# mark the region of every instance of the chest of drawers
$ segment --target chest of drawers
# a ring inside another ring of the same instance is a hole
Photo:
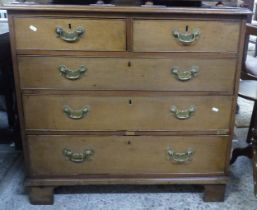
[[[245,21],[248,11],[240,9],[166,8],[70,6],[36,5],[29,6],[16,5],[4,7],[8,10],[19,111],[23,134],[24,153],[27,173],[26,182],[31,203],[38,204],[49,204],[53,202],[53,189],[59,186],[102,184],[201,184],[205,186],[204,201],[222,201],[228,176],[227,172],[229,163],[233,125],[245,27]]]

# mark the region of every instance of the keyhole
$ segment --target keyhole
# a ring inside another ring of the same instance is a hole
[[[71,24],[68,24],[69,29],[71,29]]]
[[[187,33],[188,31],[188,27],[189,29],[188,25],[186,25],[185,30]]]
[[[132,100],[130,98],[129,100],[129,104],[131,105],[132,104]]]
[[[127,144],[130,145],[131,143],[131,141],[128,141]]]
[[[131,67],[131,61],[128,62],[128,67]]]

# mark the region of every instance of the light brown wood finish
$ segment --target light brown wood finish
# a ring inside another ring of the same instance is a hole
[[[20,116],[23,123],[23,116],[26,121],[23,125],[26,136],[24,141],[27,171],[26,186],[31,187],[29,195],[32,203],[52,203],[53,188],[65,185],[115,184],[206,184],[205,201],[221,200],[224,196],[224,189],[228,179],[226,172],[228,167],[227,160],[230,153],[236,92],[238,84],[240,57],[242,53],[243,34],[245,29],[242,25],[249,11],[240,9],[169,8],[117,7],[107,7],[48,5],[32,5],[20,4],[6,7],[11,20],[10,29],[12,40],[16,87],[19,98]],[[193,27],[200,27],[201,37],[194,45],[185,47],[172,40],[171,27],[176,26],[181,31],[188,25],[189,32]],[[93,159],[81,167],[65,159],[61,150],[68,145],[75,152],[80,152],[89,144],[93,145],[96,151]],[[184,165],[174,165],[166,159],[165,152],[167,144],[171,144],[178,152],[183,152],[190,147],[197,150],[192,161]],[[72,29],[79,25],[84,25],[86,33],[77,43],[67,43],[56,37],[55,30],[56,25],[68,28],[70,23]],[[74,82],[67,81],[59,75],[55,65],[60,62],[70,68],[78,68],[80,61],[86,61],[88,69],[84,77]],[[170,75],[170,65],[175,64],[183,69],[191,66],[193,62],[199,62],[199,74],[190,81],[180,83]],[[74,109],[78,109],[90,101],[90,112],[83,120],[71,120],[63,114],[63,106],[68,105]],[[171,105],[175,105],[180,109],[186,109],[190,105],[195,105],[197,109],[189,120],[177,120],[170,111]],[[126,157],[121,159],[119,152]]]
[[[163,15],[168,14],[172,16],[175,15],[181,15],[185,16],[187,15],[191,17],[198,15],[204,15],[219,16],[217,17],[223,16],[227,16],[231,18],[235,18],[239,19],[239,15],[241,15],[240,19],[245,17],[246,15],[250,15],[253,13],[245,8],[239,8],[235,7],[229,8],[221,8],[223,7],[215,8],[217,7],[212,8],[184,7],[150,7],[128,6],[123,6],[113,7],[105,6],[97,7],[99,6],[81,5],[59,5],[57,4],[53,5],[45,4],[47,5],[41,4],[34,4],[24,2],[26,3],[20,4],[6,4],[1,8],[8,10],[8,12],[17,12],[20,14],[24,13],[27,14],[32,11],[35,12],[40,12],[41,14],[48,13],[48,14],[52,12],[57,15],[63,12],[69,12],[67,13],[75,12],[78,14],[83,11],[84,15],[94,13],[94,15],[101,15],[102,12],[104,15],[119,14],[131,14],[133,15],[140,14],[152,16],[156,15]]]
[[[30,178],[25,181],[25,186],[63,186],[86,185],[104,185],[108,184],[112,185],[119,184],[132,184],[143,185],[168,184],[166,185],[173,184],[199,184],[203,185],[208,184],[226,184],[228,180],[228,176],[217,175],[203,176],[199,175],[193,177],[189,175],[187,176],[174,176],[171,174],[162,175],[158,174],[155,176],[152,175],[148,176],[146,174],[142,176],[136,176],[138,175],[132,176],[133,175],[125,176],[126,175],[118,176],[110,176],[106,175],[99,175],[89,176],[85,178],[75,178],[73,179],[69,177],[43,178]],[[108,176],[108,183],[105,181]]]
[[[186,20],[135,20],[133,27],[134,43],[133,47],[134,51],[139,52],[168,52],[172,51],[185,52],[237,52],[238,48],[237,42],[238,43],[240,28],[240,22],[224,21],[212,21],[204,20],[200,21]],[[186,26],[188,26],[188,31],[190,32],[194,29],[200,29],[200,37],[197,41],[192,44],[188,46],[184,46],[173,37],[172,32],[173,30],[177,29],[181,32],[186,32]]]
[[[22,98],[24,102],[25,122],[26,129],[39,129],[62,130],[149,130],[162,130],[185,131],[226,129],[229,127],[229,123],[231,112],[231,97],[225,96],[185,96],[163,97],[103,97],[74,96],[30,95],[26,95]],[[67,104],[71,109],[76,110],[82,109],[83,107],[88,106],[90,111],[83,119],[74,120],[67,117],[63,110]],[[174,113],[171,113],[170,108],[174,105],[180,110],[187,110],[191,105],[195,106],[196,110],[189,119],[180,120],[176,118]]]
[[[28,56],[32,56],[30,55],[37,56],[47,56],[45,55],[52,56],[66,56],[75,57],[73,56],[80,57],[102,57],[111,58],[115,57],[120,58],[120,57],[131,58],[147,58],[145,57],[152,58],[169,58],[174,56],[177,57],[181,56],[181,53],[175,52],[164,52],[166,53],[160,52],[132,52],[126,51],[118,52],[114,51],[110,52],[100,51],[72,51],[44,50],[18,50],[16,51],[17,55]],[[199,56],[204,59],[213,58],[229,58],[229,59],[238,57],[238,53],[228,53],[212,52],[208,53],[204,52],[197,53],[193,52],[182,52],[186,59],[187,57],[192,58],[198,58]]]
[[[232,130],[234,129],[235,121],[235,117],[237,106],[237,95],[239,86],[241,71],[242,67],[242,63],[244,55],[244,46],[246,26],[247,19],[243,19],[241,22],[240,34],[241,34],[238,44],[238,48],[239,50],[237,64],[236,68],[236,72],[234,88],[234,93],[233,104],[231,108],[232,109],[232,113],[230,125],[231,126],[230,129]],[[227,152],[227,159],[226,164],[227,162],[225,174],[226,173],[227,175],[229,172],[229,168],[231,156],[232,140],[233,136],[231,136],[230,144],[228,148],[230,148]]]
[[[203,60],[195,58],[196,59],[189,58],[185,60],[183,57],[172,57],[169,59],[162,59],[144,58],[140,59],[128,58],[90,58],[82,57],[78,58],[56,57],[25,57],[19,56],[19,68],[21,87],[23,89],[31,89],[35,88],[44,89],[59,89],[82,90],[132,90],[167,91],[220,91],[232,94],[235,75],[236,59],[207,59]],[[62,64],[73,70],[77,69],[82,65],[87,68],[86,73],[82,75],[80,79],[73,81],[69,80],[62,76],[58,68]],[[172,72],[172,68],[177,67],[179,71],[190,71],[194,66],[198,66],[199,72],[190,81],[179,81]]]
[[[52,205],[54,201],[53,194],[54,187],[29,187],[28,190],[29,195],[29,199],[32,205],[33,204],[51,205]]]
[[[30,172],[31,176],[81,176],[89,174],[122,174],[126,175],[133,174],[161,174],[170,173],[179,175],[181,173],[197,174],[222,172],[224,168],[225,152],[228,141],[226,136],[221,137],[211,136],[168,137],[157,137],[153,136],[147,137],[137,137],[133,136],[121,137],[112,136],[106,137],[78,136],[28,136],[29,147],[31,166]],[[90,149],[94,150],[94,154],[89,161],[79,163],[75,163],[66,158],[63,154],[64,148],[70,149],[75,153],[82,153],[86,149]],[[180,164],[169,158],[167,150],[172,148],[175,152],[184,153],[191,148],[193,152],[192,160]]]
[[[16,45],[17,49],[25,49],[48,50],[77,50],[100,51],[126,51],[126,27],[125,20],[119,19],[90,19],[52,18],[15,18],[15,29]],[[85,32],[78,41],[71,43],[66,42],[59,38],[55,31],[57,26],[61,27],[66,31],[71,31],[75,30],[79,26],[84,28]],[[68,28],[70,23],[71,29]]]
[[[205,202],[217,202],[224,201],[225,188],[226,178],[222,177],[214,177],[216,178],[211,177],[205,178],[201,177],[193,178],[177,178],[179,177],[173,178],[156,178],[158,179],[150,178],[133,178],[112,178],[108,179],[108,184],[136,184],[140,185],[167,184],[206,184],[203,197]],[[26,184],[29,190],[30,202],[33,204],[53,204],[53,187],[48,185],[51,184],[55,186],[58,185],[85,185],[93,184],[94,185],[101,185],[106,184],[106,180],[101,178],[90,178],[82,179],[84,178],[73,179],[67,178],[69,179],[48,179],[46,178],[42,179],[30,179]]]
[[[205,188],[203,200],[207,202],[218,202],[222,201],[222,202],[224,201],[225,191],[225,185],[223,184],[219,184],[221,185],[205,185]]]
[[[22,94],[20,90],[20,84],[18,68],[17,62],[16,51],[16,44],[14,34],[14,18],[13,16],[8,14],[8,22],[9,30],[10,42],[12,54],[13,74],[14,78],[15,90],[15,98],[17,106],[18,112],[18,116],[20,130],[20,134],[22,142],[22,148],[23,152],[24,160],[26,163],[24,167],[27,174],[29,166],[27,147],[27,144],[25,131],[25,127],[23,111]]]

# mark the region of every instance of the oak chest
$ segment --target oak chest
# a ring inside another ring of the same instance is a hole
[[[115,7],[32,5],[5,6],[8,11],[13,54],[14,67],[19,110],[23,133],[23,141],[27,175],[26,183],[31,203],[40,204],[48,204],[53,202],[53,188],[65,185],[115,184],[201,184],[205,186],[204,201],[223,201],[230,154],[237,92],[241,61],[247,10],[237,9],[175,8]]]

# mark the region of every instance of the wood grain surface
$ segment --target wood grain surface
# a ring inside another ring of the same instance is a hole
[[[185,52],[237,52],[238,48],[238,44],[240,31],[240,22],[234,21],[210,21],[206,20],[196,21],[188,19],[190,20],[135,20],[133,26],[133,35],[134,43],[133,47],[134,51],[139,52],[168,52],[172,51]],[[183,45],[174,38],[171,32],[176,29],[181,33],[185,32],[188,26],[188,33],[196,29],[200,30],[200,36],[197,41],[190,45],[186,46]]]
[[[163,96],[155,97],[125,96],[121,97],[103,96],[94,96],[88,97],[85,95],[71,95],[67,96],[63,95],[23,95],[24,102],[25,122],[26,129],[72,130],[94,130],[98,131],[103,130],[117,131],[122,130],[144,130],[149,131],[153,130],[184,131],[199,131],[223,129],[227,129],[230,123],[232,98],[228,96]],[[75,120],[68,118],[62,109],[67,105],[74,110],[78,110],[86,106],[91,110],[83,119]],[[175,117],[175,114],[170,111],[172,105],[176,106],[179,110],[187,110],[191,105],[195,106],[196,110],[189,119],[180,120]]]
[[[127,175],[140,174],[164,174],[169,173],[173,174],[186,173],[191,174],[204,173],[209,174],[223,171],[224,167],[225,153],[228,141],[226,136],[208,136],[168,137],[170,136],[162,137],[137,137],[133,136],[129,137],[118,137],[114,136],[104,137],[76,136],[51,136],[45,135],[43,136],[28,136],[30,159],[31,164],[30,173],[31,177],[38,176],[43,176],[47,177],[56,176],[81,176],[89,174],[104,174],[113,175],[121,174]],[[74,153],[82,153],[86,149],[94,150],[94,154],[90,160],[80,163],[75,163],[67,159],[63,154],[63,148],[71,149]],[[179,164],[169,158],[166,151],[171,148],[176,152],[185,153],[190,147],[194,152],[191,161]]]
[[[124,20],[120,19],[93,19],[51,18],[16,18],[14,23],[15,27],[16,47],[17,49],[58,50],[76,50],[99,51],[126,51],[126,25]],[[66,42],[59,38],[55,31],[57,26],[62,27],[66,31],[74,31],[78,27],[84,27],[85,32],[77,42],[71,43]]]
[[[179,57],[172,56],[168,59],[162,58],[143,58],[139,59],[131,58],[113,58],[63,57],[51,57],[47,56],[33,57],[18,56],[21,89],[46,89],[69,90],[136,90],[159,91],[202,91],[206,92],[211,91],[233,93],[233,89],[236,65],[236,59],[216,59],[184,58],[183,55]],[[76,70],[82,65],[86,67],[87,71],[80,79],[72,81],[62,76],[58,69],[61,64],[72,70]],[[188,71],[197,66],[199,71],[190,81],[179,81],[176,76],[172,73],[172,68],[178,68],[179,71]]]

